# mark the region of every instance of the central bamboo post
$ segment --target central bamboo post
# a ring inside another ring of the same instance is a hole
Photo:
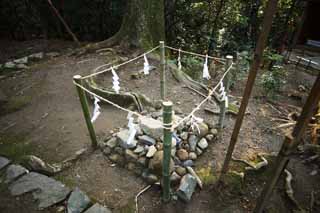
[[[80,101],[82,107],[83,113],[86,123],[90,136],[93,148],[94,146],[94,149],[97,145],[97,141],[95,132],[91,121],[89,109],[88,103],[84,90],[83,90],[78,86],[76,86]],[[82,80],[80,75],[75,75],[73,78],[73,79],[77,84],[82,85]]]
[[[166,82],[165,61],[165,48],[164,41],[160,41],[160,83],[161,99],[164,100],[165,100],[166,96]]]
[[[169,101],[167,102],[163,102],[163,120],[164,130],[163,151],[163,164],[162,168],[163,186],[163,201],[165,202],[169,202],[170,200],[170,167],[171,155],[172,137],[172,133],[171,129],[172,125],[172,111],[173,103]]]
[[[225,116],[227,108],[226,107],[225,102],[223,99],[220,104],[220,110],[219,125],[220,134],[222,130],[224,126],[224,124]],[[225,92],[228,94],[229,89],[230,85],[231,73],[227,73],[223,81],[224,86],[225,88]],[[225,70],[226,72],[232,64],[233,60],[233,56],[229,55],[225,57],[227,58],[226,59]]]

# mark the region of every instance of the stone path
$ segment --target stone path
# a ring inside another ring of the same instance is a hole
[[[45,175],[38,173],[34,172],[30,172],[25,168],[19,165],[11,164],[11,161],[8,159],[0,156],[0,173],[3,173],[4,180],[0,180],[0,185],[3,181],[3,183],[7,184],[11,195],[14,196],[20,196],[26,193],[32,193],[33,199],[37,201],[38,209],[41,210],[45,209],[59,203],[66,201],[66,212],[71,213],[111,213],[111,210],[97,203],[93,204],[88,196],[78,188],[72,190],[59,181]]]

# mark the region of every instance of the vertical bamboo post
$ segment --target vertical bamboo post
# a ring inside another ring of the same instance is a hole
[[[263,190],[258,198],[254,212],[259,213],[263,212],[264,207],[274,188],[279,178],[289,162],[289,157],[292,152],[296,150],[297,146],[300,144],[302,136],[305,131],[316,108],[320,100],[320,73],[316,80],[300,115],[292,133],[290,136],[286,136],[281,149],[277,157],[270,177],[265,185]]]
[[[223,129],[225,117],[226,111],[227,110],[225,105],[225,101],[221,101],[220,106],[220,110],[219,125],[220,134],[222,130]],[[229,72],[225,77],[223,81],[223,82],[225,89],[225,90],[227,94],[230,86],[231,73]],[[225,69],[227,72],[228,68],[232,65],[233,60],[233,56],[229,55],[227,57],[226,55],[226,60]]]
[[[172,113],[173,103],[170,101],[166,102],[163,102],[163,123],[165,128],[164,130],[163,159],[162,173],[163,181],[163,201],[166,202],[170,201],[170,169],[172,138],[172,133],[171,129],[172,125]]]
[[[164,100],[165,100],[166,96],[166,82],[165,61],[165,48],[164,41],[160,41],[160,83],[161,99]]]
[[[88,103],[85,93],[79,86],[76,86],[80,101],[82,107],[83,113],[86,123],[90,136],[93,148],[94,146],[94,149],[97,145],[97,141],[95,132],[90,117],[90,115]],[[75,75],[73,78],[73,79],[77,84],[82,85],[82,80],[80,75]]]
[[[221,172],[220,180],[222,180],[223,176],[227,173],[232,156],[237,140],[240,130],[244,117],[245,113],[251,94],[257,74],[262,58],[263,53],[269,33],[272,25],[273,17],[277,10],[278,0],[269,0],[265,9],[264,18],[262,26],[262,30],[260,33],[258,41],[256,47],[253,61],[250,68],[249,74],[244,93],[243,97],[237,117],[236,121],[231,137],[227,153],[224,162]]]

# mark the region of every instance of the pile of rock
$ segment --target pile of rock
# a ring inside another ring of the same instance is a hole
[[[161,112],[151,114],[153,115],[140,118],[136,123],[137,133],[133,142],[128,145],[127,141],[129,137],[129,131],[127,128],[123,128],[109,136],[100,146],[104,154],[114,163],[124,167],[138,175],[139,175],[149,184],[153,184],[160,181],[162,173],[163,153],[163,133]],[[171,178],[172,185],[176,185],[180,184],[179,190],[182,186],[182,188],[188,189],[190,182],[192,186],[196,180],[191,178],[187,169],[193,166],[195,161],[205,152],[211,142],[215,141],[217,134],[217,130],[208,126],[205,122],[203,122],[198,124],[198,128],[193,131],[190,125],[185,124],[174,131],[171,144],[171,160],[170,164]],[[179,196],[184,200],[188,200],[192,197],[191,196]],[[182,119],[177,116],[174,116],[174,120]],[[190,191],[192,195],[194,189]],[[181,197],[186,197],[189,199],[185,199]]]

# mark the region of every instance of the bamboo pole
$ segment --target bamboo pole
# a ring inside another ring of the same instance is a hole
[[[226,107],[224,99],[220,104],[220,112],[219,123],[219,127],[220,133],[221,133],[224,126],[225,121]],[[223,82],[225,89],[225,91],[228,95],[229,88],[230,86],[231,72],[228,72],[223,81]],[[233,56],[229,55],[225,57],[227,58],[226,59],[225,70],[227,71],[232,64],[233,60]]]
[[[170,169],[172,138],[172,132],[170,128],[172,127],[172,111],[173,103],[169,101],[167,102],[163,102],[163,121],[165,129],[164,130],[164,134],[163,155],[163,164],[162,168],[163,186],[163,193],[162,197],[164,202],[169,202],[170,200]]]
[[[265,14],[262,27],[262,30],[259,36],[258,42],[255,50],[254,57],[252,64],[250,68],[249,74],[244,93],[241,104],[233,131],[228,149],[224,162],[221,172],[220,181],[226,173],[227,173],[232,156],[237,140],[246,110],[254,84],[256,77],[261,61],[263,53],[269,33],[272,25],[273,17],[277,9],[278,0],[269,0],[267,6],[265,10]]]
[[[55,14],[62,23],[69,34],[72,38],[74,42],[76,42],[79,47],[80,45],[80,43],[78,39],[74,33],[72,32],[70,28],[66,22],[60,14],[59,12],[53,4],[51,0],[47,0],[50,6],[54,12]]]
[[[301,141],[301,139],[308,125],[310,120],[313,115],[318,103],[320,100],[320,73],[316,80],[300,115],[297,122],[291,135],[287,135],[284,140],[282,147],[278,155],[274,164],[274,167],[271,173],[270,172],[271,176],[266,184],[257,201],[256,206],[254,212],[259,213],[263,212],[264,207],[270,196],[279,178],[289,162],[289,158],[292,152],[294,152]]]
[[[89,133],[91,139],[92,145],[94,148],[97,147],[97,141],[95,131],[90,118],[90,115],[88,103],[85,93],[80,87],[76,86],[80,101],[82,107],[83,113],[86,123]],[[76,83],[80,85],[82,85],[82,80],[80,75],[75,75],[73,78]]]
[[[164,100],[166,99],[166,79],[165,74],[166,76],[165,67],[165,48],[164,41],[160,41],[160,83],[161,99]]]

